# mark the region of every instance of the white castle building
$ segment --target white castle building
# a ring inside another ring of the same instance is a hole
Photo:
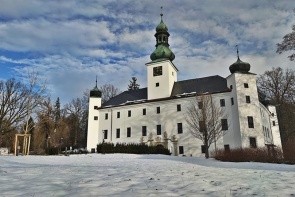
[[[249,148],[263,147],[267,145],[273,145],[281,147],[281,141],[275,105],[263,105],[259,98],[256,81],[256,75],[250,72],[250,64],[240,60],[239,55],[237,61],[229,66],[230,74],[228,77],[224,78],[218,75],[181,81],[177,81],[177,75],[178,69],[173,63],[175,56],[169,48],[168,38],[169,38],[168,28],[163,22],[161,13],[161,22],[156,28],[156,48],[149,58],[153,61],[146,63],[147,73],[147,87],[141,89],[126,91],[112,98],[108,101],[102,104],[101,101],[101,93],[96,85],[94,89],[90,91],[88,124],[87,143],[87,149],[92,152],[96,150],[96,145],[103,142],[122,143],[146,143],[153,145],[166,141],[166,145],[173,155],[199,156],[204,153],[202,141],[194,137],[189,130],[187,122],[185,118],[187,115],[187,108],[196,97],[205,93],[210,94],[212,99],[215,104],[224,109],[227,118],[221,117],[226,125],[223,129],[228,131],[217,142],[217,148],[222,149]],[[215,146],[210,146],[210,151],[214,150]]]

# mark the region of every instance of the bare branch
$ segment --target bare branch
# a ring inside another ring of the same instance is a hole
[[[209,155],[208,150],[211,144],[215,142],[223,136],[228,128],[227,117],[223,109],[216,105],[213,100],[211,95],[203,95],[196,97],[187,110],[186,117],[186,121],[188,125],[189,130],[194,137],[202,141],[206,148],[206,153],[205,155],[207,159]],[[226,130],[223,130],[221,118],[226,120]]]

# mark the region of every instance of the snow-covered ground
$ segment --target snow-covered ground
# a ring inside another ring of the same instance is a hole
[[[295,165],[266,164],[258,163],[237,163],[221,162],[210,159],[187,157],[180,157],[157,155],[146,155],[112,154],[105,155],[97,154],[90,154],[86,155],[56,156],[0,156],[0,196],[95,196],[255,196],[295,196]]]

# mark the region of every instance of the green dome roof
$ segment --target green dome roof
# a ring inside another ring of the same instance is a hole
[[[162,18],[163,14],[161,12],[161,20],[159,24],[156,28],[156,35],[155,33],[156,41],[156,48],[152,54],[150,55],[150,59],[153,61],[160,59],[168,59],[171,61],[172,61],[176,58],[175,57],[174,53],[170,50],[169,46],[168,39],[170,35],[168,31],[168,28],[165,23],[164,23]]]
[[[163,45],[158,45],[154,51],[150,56],[151,60],[153,61],[159,59],[170,59],[168,60],[173,61],[175,59],[175,55],[174,54],[167,46]]]
[[[161,21],[157,27],[156,28],[156,32],[163,32],[163,31],[167,32],[168,30],[168,28],[165,23],[161,20]]]
[[[230,65],[229,69],[231,73],[239,72],[242,73],[248,73],[250,71],[250,67],[251,67],[249,63],[241,61],[239,57],[238,57],[237,61],[231,65]]]

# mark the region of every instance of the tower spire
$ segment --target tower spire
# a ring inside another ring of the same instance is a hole
[[[97,87],[97,74],[96,77],[96,86],[94,87]]]
[[[159,24],[156,28],[156,35],[155,33],[156,41],[156,48],[154,52],[150,55],[151,60],[154,61],[160,59],[168,59],[171,61],[173,61],[175,57],[174,53],[169,49],[169,44],[168,39],[170,35],[168,31],[168,27],[167,26],[163,21],[163,6],[161,6],[161,12],[160,17],[161,15],[161,20]]]
[[[239,52],[238,45],[236,45],[237,51],[237,58],[240,59],[239,56]]]

